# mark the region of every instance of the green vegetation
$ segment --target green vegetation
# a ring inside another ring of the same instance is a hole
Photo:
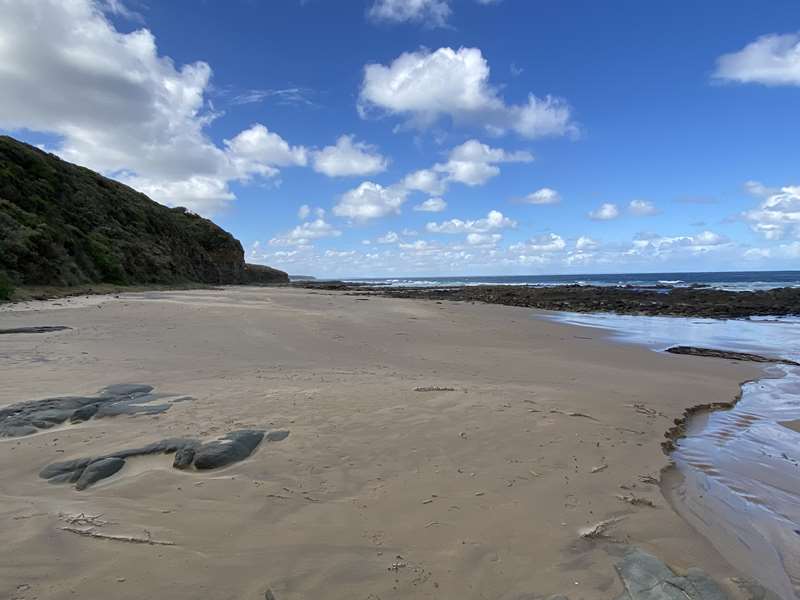
[[[14,293],[14,287],[12,283],[10,278],[4,273],[0,270],[0,302],[12,300],[11,299]]]
[[[167,208],[124,185],[8,137],[0,135],[0,270],[11,283],[0,282],[0,297],[14,286],[74,286],[91,283],[124,285],[199,282],[211,284],[252,282],[256,278],[246,271],[241,243],[210,221],[180,208]],[[258,270],[258,283],[289,281],[284,272]]]

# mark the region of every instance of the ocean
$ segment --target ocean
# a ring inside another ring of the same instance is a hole
[[[800,271],[739,271],[735,272],[679,272],[657,273],[548,275],[435,277],[350,278],[343,281],[375,286],[402,287],[434,287],[480,285],[518,285],[541,286],[568,285],[625,286],[660,286],[683,287],[699,285],[734,291],[745,291],[771,289],[781,287],[800,287]]]

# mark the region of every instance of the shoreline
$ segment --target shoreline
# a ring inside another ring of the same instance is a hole
[[[484,334],[497,329],[498,332],[505,331],[503,336],[496,339],[504,340],[502,350],[500,345],[492,352],[498,352],[508,357],[501,362],[496,363],[496,367],[509,372],[509,374],[517,372],[517,363],[520,368],[523,367],[524,362],[519,362],[524,356],[520,352],[525,345],[526,335],[534,335],[532,339],[549,340],[551,345],[555,344],[555,347],[563,347],[564,349],[555,351],[558,355],[569,348],[569,353],[576,365],[584,365],[582,368],[596,372],[599,386],[597,393],[609,385],[613,386],[608,389],[616,389],[616,385],[611,378],[607,383],[602,384],[601,381],[608,379],[605,373],[608,368],[617,369],[624,363],[633,360],[642,364],[645,372],[651,373],[648,377],[663,378],[666,375],[657,373],[664,370],[664,365],[661,361],[668,360],[666,357],[660,357],[656,360],[640,352],[637,352],[635,348],[616,343],[604,332],[599,337],[592,336],[588,339],[599,339],[599,350],[594,350],[595,346],[598,346],[594,341],[584,341],[582,338],[588,338],[588,336],[579,336],[577,331],[585,331],[569,325],[553,324],[544,325],[540,321],[539,326],[526,322],[524,319],[533,320],[528,315],[528,312],[509,307],[490,307],[480,308],[480,304],[473,307],[468,304],[461,303],[447,303],[441,306],[434,303],[425,303],[425,307],[415,307],[414,305],[407,305],[405,300],[373,298],[373,301],[377,301],[381,306],[370,306],[370,314],[375,326],[388,319],[390,324],[400,318],[396,325],[392,325],[392,328],[413,328],[416,336],[412,346],[409,346],[409,350],[416,346],[418,349],[430,355],[431,350],[422,350],[429,347],[426,344],[439,343],[434,341],[436,338],[431,338],[424,330],[413,324],[416,320],[423,319],[429,328],[433,323],[441,323],[438,314],[450,315],[455,320],[454,323],[460,323],[466,318],[464,322],[473,322],[469,315],[481,315],[482,321],[473,328],[484,330]],[[533,416],[535,420],[531,422],[539,424],[535,427],[540,433],[536,435],[544,435],[544,439],[550,439],[551,436],[555,435],[550,443],[563,444],[570,435],[579,435],[581,439],[587,436],[590,440],[598,435],[594,433],[596,428],[604,432],[597,440],[598,446],[605,446],[610,443],[607,450],[615,456],[622,457],[615,448],[620,443],[624,446],[634,443],[639,434],[625,433],[624,431],[615,431],[614,423],[615,414],[620,417],[616,425],[625,428],[626,422],[633,418],[635,422],[640,424],[634,425],[634,430],[642,427],[651,428],[656,426],[661,421],[662,417],[640,415],[642,418],[629,416],[628,409],[616,401],[611,401],[611,396],[601,396],[604,407],[606,404],[610,410],[613,409],[608,417],[601,413],[603,417],[599,422],[598,426],[588,419],[569,418],[570,413],[584,411],[591,416],[601,416],[596,412],[601,408],[597,406],[593,408],[588,403],[585,408],[581,408],[583,400],[578,400],[577,392],[579,397],[586,397],[587,401],[591,396],[585,396],[589,388],[580,387],[582,384],[578,383],[567,386],[575,389],[570,393],[569,390],[559,390],[558,387],[546,385],[542,389],[542,375],[546,380],[552,379],[554,369],[551,367],[549,371],[545,368],[536,371],[539,375],[532,381],[535,390],[539,390],[538,395],[532,397],[533,404],[526,405],[532,409],[540,405],[536,410],[544,416],[536,417],[537,413],[528,413],[524,403],[518,406],[519,399],[516,400],[514,390],[517,384],[512,381],[518,379],[520,384],[531,377],[524,368],[517,375],[496,379],[500,375],[493,375],[492,380],[497,380],[497,383],[492,384],[495,394],[499,394],[501,397],[508,396],[508,399],[505,403],[500,405],[501,412],[493,411],[487,414],[488,420],[481,419],[473,422],[480,429],[496,430],[497,435],[500,435],[503,430],[508,439],[511,448],[518,446],[518,451],[525,452],[524,446],[519,446],[519,442],[515,440],[527,438],[519,438],[519,433],[513,433],[515,420],[507,421],[507,417],[502,417],[503,412],[515,412],[520,410],[524,411],[520,414],[525,415],[527,413],[527,420]],[[567,489],[575,484],[579,490],[588,485],[591,490],[610,476],[620,483],[602,486],[607,490],[608,498],[605,494],[597,496],[595,510],[589,512],[594,513],[598,508],[607,514],[592,514],[591,516],[597,520],[593,523],[603,520],[600,518],[610,515],[610,518],[615,518],[614,513],[621,513],[625,518],[618,527],[625,537],[631,536],[629,541],[643,545],[647,549],[659,549],[667,562],[676,561],[687,566],[702,566],[713,576],[727,578],[735,574],[724,566],[724,561],[719,557],[711,559],[716,553],[707,546],[703,552],[690,552],[687,555],[684,545],[674,539],[675,531],[685,530],[682,535],[688,538],[694,537],[686,529],[688,524],[680,527],[673,523],[665,529],[651,521],[673,522],[677,520],[683,523],[682,519],[670,509],[668,509],[674,517],[668,519],[664,513],[657,519],[655,515],[659,513],[653,513],[653,510],[658,511],[658,509],[626,507],[626,503],[614,499],[613,490],[623,483],[634,491],[622,491],[623,495],[630,493],[634,497],[644,494],[645,496],[650,496],[650,487],[640,482],[638,484],[630,482],[626,474],[635,464],[628,465],[628,467],[622,467],[620,464],[611,464],[604,469],[604,474],[589,473],[590,470],[598,465],[591,466],[592,460],[591,452],[580,459],[582,467],[579,469],[576,467],[572,476],[578,480],[574,483],[567,483]],[[139,309],[144,310],[146,306],[169,311],[171,304],[177,300],[178,305],[188,302],[184,311],[213,310],[213,306],[232,304],[232,299],[242,303],[242,307],[245,311],[250,307],[255,313],[247,312],[242,314],[246,319],[256,318],[255,316],[250,316],[256,314],[260,319],[262,307],[252,304],[255,300],[244,300],[250,297],[250,294],[269,296],[272,307],[279,310],[284,318],[295,318],[290,315],[305,315],[303,318],[308,319],[311,314],[324,315],[313,308],[311,313],[301,306],[321,308],[331,303],[335,307],[336,314],[343,318],[349,323],[359,314],[351,311],[374,303],[358,302],[354,296],[346,294],[307,294],[306,292],[292,288],[233,288],[229,290],[207,290],[202,292],[158,293],[150,296],[156,296],[155,298],[132,300],[127,297],[121,300],[110,298],[111,304],[103,304],[105,310],[121,303],[129,302],[133,306],[127,310],[136,312]],[[593,556],[593,561],[600,561],[604,565],[604,574],[599,572],[599,569],[591,568],[582,575],[596,581],[606,580],[608,590],[618,589],[613,575],[613,569],[609,569],[610,562],[613,562],[614,555],[620,547],[618,543],[608,540],[589,541],[581,541],[580,538],[573,538],[573,542],[568,543],[565,549],[556,540],[566,540],[572,538],[572,535],[563,536],[567,532],[559,531],[562,528],[558,527],[552,532],[549,527],[540,528],[539,534],[546,537],[554,537],[550,543],[556,542],[557,549],[554,555],[547,552],[553,552],[545,549],[530,549],[531,559],[538,555],[539,560],[547,562],[546,556],[551,556],[551,560],[572,546],[572,550],[569,550],[568,554],[573,554],[573,559],[583,556]],[[715,361],[699,361],[701,364],[690,364],[698,359],[689,357],[670,357],[672,368],[677,368],[678,364],[680,369],[688,369],[687,374],[693,373],[693,375],[689,375],[689,383],[684,383],[680,385],[688,385],[687,390],[696,387],[713,373],[722,375],[727,378],[734,373],[749,374],[756,373],[754,365],[728,365],[728,364],[714,364]],[[445,387],[443,384],[448,383],[456,390],[454,393],[449,391],[413,392],[411,400],[419,401],[421,397],[426,402],[434,401],[437,403],[445,402],[447,404],[458,400],[456,404],[465,400],[459,400],[459,394],[466,395],[466,398],[470,398],[470,393],[457,391],[459,387],[479,389],[488,383],[479,383],[483,379],[480,377],[476,380],[474,376],[463,379],[459,383],[453,380],[451,384],[452,375],[444,377],[440,383],[436,380],[440,378],[423,378],[423,380],[419,380],[420,385],[427,382],[429,385],[437,384]],[[595,494],[593,493],[588,496],[584,492],[572,494],[564,498],[567,498],[567,503],[562,508],[556,508],[562,500],[550,505],[549,511],[556,510],[554,517],[558,519],[558,513],[564,512],[565,517],[571,522],[579,513],[586,515],[580,520],[584,521],[584,525],[591,525],[590,514],[585,512],[591,507],[584,504],[587,500],[592,504]],[[496,490],[492,492],[492,504],[499,502],[505,504],[514,497],[515,488],[524,491],[524,488],[533,486],[533,488],[539,489],[541,485],[536,481],[545,475],[534,476],[533,478],[529,474],[527,483],[525,479],[516,479],[517,485],[512,485],[507,491]],[[649,469],[640,465],[639,470],[650,471],[651,473],[660,473],[661,470],[669,466],[669,457],[663,453],[661,448],[656,449],[659,456],[662,456],[660,465],[655,460],[651,460]],[[348,331],[349,335],[353,336],[353,345],[368,331],[359,324],[359,321],[353,321],[353,324],[357,328],[354,330],[351,325],[347,325],[341,331]],[[552,575],[543,578],[545,582],[551,581],[549,592],[569,594],[571,589],[559,587],[557,582],[562,578]],[[540,505],[540,510],[544,508],[541,505],[543,498],[546,505],[560,496],[552,490],[541,496],[541,492],[537,492],[532,498],[538,498],[538,500],[534,500],[534,505]],[[575,367],[565,363],[553,362],[557,357],[544,361],[555,366],[558,365],[558,370],[564,372],[564,376],[573,372],[577,375],[580,372],[575,370]],[[397,397],[399,401],[404,404],[405,401],[400,399],[405,397],[406,392],[401,392],[392,376],[387,380],[387,385],[390,385],[390,389],[395,390],[390,393],[390,397]],[[440,336],[444,336],[446,339],[452,338],[454,333],[459,331],[448,325],[437,325]],[[129,476],[115,482],[116,485],[102,489],[111,492],[113,488],[121,487],[131,492]],[[290,589],[285,589],[279,584],[273,585],[277,596],[283,598],[285,596],[290,598],[296,597]],[[507,322],[510,319],[513,322],[517,317],[523,319],[524,327],[521,328],[530,332],[529,334],[522,334],[512,325]],[[474,361],[478,357],[466,347],[464,351],[467,364],[481,364]],[[394,502],[395,510],[402,514],[410,509],[406,502]],[[342,328],[336,325],[336,321],[323,317],[322,323],[327,323],[322,330],[332,327],[334,331]],[[463,485],[458,483],[462,476],[456,475],[455,480],[448,476],[445,481],[451,481],[448,485],[454,486],[454,489],[462,489]],[[472,457],[468,461],[489,462],[491,464],[492,459],[488,455],[480,458],[477,455],[469,454]],[[462,452],[455,449],[464,446],[464,439],[459,440],[459,436],[456,436],[456,442],[445,442],[448,444],[455,444],[451,452]],[[555,399],[542,399],[541,394],[549,395],[556,394],[556,398],[563,396],[566,403]],[[253,464],[261,455],[259,454],[248,463],[243,463],[242,468],[254,468],[256,465]],[[397,350],[400,351],[400,355],[395,353],[387,354],[383,360],[389,360],[390,356],[403,356],[405,351],[400,347]],[[201,298],[207,299],[202,301],[212,308],[204,309],[199,305],[194,303]],[[118,428],[121,425],[117,422],[102,423],[103,427],[109,427]],[[504,468],[500,466],[504,463],[496,464],[491,470],[499,471],[509,469],[507,464]],[[674,398],[666,404],[674,405],[676,409],[680,406],[681,401]],[[420,448],[428,447],[428,442],[422,441],[426,439],[424,436],[417,443]],[[633,388],[639,387],[648,380],[641,380],[641,383],[636,383],[637,380],[630,381]],[[174,416],[172,411],[168,413],[161,420],[169,421]],[[706,544],[695,539],[693,543],[699,548],[705,547]],[[476,435],[465,428],[467,441]],[[574,447],[568,445],[563,448],[568,451],[580,450],[579,446]],[[655,410],[667,410],[666,414],[670,414],[671,409],[668,406],[658,407]],[[483,414],[484,408],[467,409],[466,416],[472,411],[477,410]],[[511,513],[508,518],[515,518],[514,516],[519,511],[515,509],[507,511]],[[425,536],[431,535],[430,529],[439,529],[437,525],[425,530]],[[486,392],[471,391],[471,394],[478,394],[478,401]],[[75,435],[71,431],[59,432],[59,434],[65,436]],[[542,452],[549,456],[548,445],[542,446]],[[557,457],[559,453],[547,460],[556,460],[556,465],[562,460]],[[551,480],[552,475],[545,476],[548,481],[552,481],[551,485],[559,480],[556,478]],[[398,344],[398,343],[408,343],[403,338],[396,338],[398,341],[390,343]],[[569,478],[569,473],[574,470],[571,467],[562,472]],[[617,390],[617,394],[629,395],[630,391]],[[296,376],[306,377],[302,375],[307,367],[303,367],[303,370],[298,371]],[[31,393],[29,396],[31,399],[44,396]],[[447,432],[436,429],[438,437]],[[738,381],[747,379],[749,375],[739,376]],[[532,468],[531,470],[539,473],[543,467]],[[651,371],[651,367],[645,367],[644,365],[660,365]],[[304,321],[291,321],[295,327]],[[626,458],[627,461],[633,460],[633,463],[639,462],[640,459]],[[411,410],[416,403],[410,404],[405,410]],[[390,470],[393,474],[392,479],[398,476],[398,472]],[[0,398],[5,403],[9,399],[4,395]],[[695,563],[686,565],[686,560],[691,559]],[[395,368],[407,370],[407,367],[401,367],[399,363]],[[491,327],[487,329],[486,320],[492,323]],[[731,384],[724,385],[723,388],[732,389]],[[520,393],[524,389],[530,390],[529,386],[520,388]],[[13,312],[0,313],[6,317]],[[491,581],[495,579],[488,575],[485,578]],[[441,362],[445,355],[441,355],[441,358],[434,359]],[[683,410],[691,410],[687,405],[684,405]],[[616,442],[603,441],[607,438],[610,440],[616,439]],[[570,531],[574,531],[575,524],[569,527]],[[363,385],[366,385],[368,389],[372,384],[366,382]],[[599,596],[590,595],[585,597],[603,597],[602,594]],[[551,465],[546,472],[550,473],[553,467]],[[659,431],[660,436],[665,433],[664,429]],[[614,361],[613,357],[619,357],[620,361]],[[409,371],[407,376],[412,376],[413,370]],[[642,392],[652,384],[641,388]],[[459,587],[451,580],[450,585]],[[86,326],[83,325],[77,328],[79,331]],[[590,345],[592,349],[586,350],[586,345]],[[446,430],[451,428],[442,426],[441,429]],[[651,449],[646,453],[652,457]],[[572,508],[569,508],[575,501],[577,504]],[[590,591],[582,588],[584,594]],[[59,319],[64,313],[58,312]],[[583,571],[586,567],[580,567],[578,570]],[[432,317],[436,317],[437,321],[431,321]],[[538,353],[543,358],[548,355]],[[609,365],[597,370],[601,365]],[[508,408],[502,408],[505,404],[509,404]],[[500,381],[507,381],[509,383],[501,384]],[[651,537],[648,538],[648,531],[651,531]],[[412,363],[418,362],[418,359],[413,359]],[[696,389],[702,389],[705,383]],[[62,393],[72,390],[60,390]],[[388,442],[379,443],[379,447]],[[491,368],[487,365],[481,369]],[[387,342],[391,341],[391,338],[386,338]],[[481,371],[488,375],[489,371]],[[648,402],[647,405],[652,406],[652,402]],[[649,510],[650,514],[642,514]],[[292,336],[288,336],[286,339],[292,339]],[[26,443],[24,440],[21,443],[24,446]],[[551,500],[546,500],[547,497],[552,497]],[[412,513],[417,512],[417,509],[412,510]],[[396,530],[395,535],[401,535]],[[387,333],[391,332],[391,328],[387,330]],[[445,361],[449,365],[452,361]],[[349,387],[349,384],[340,384]],[[448,311],[440,314],[442,310]],[[647,353],[655,355],[648,350]],[[726,361],[719,361],[720,363],[726,363]],[[392,444],[387,445],[387,450]],[[669,538],[664,538],[665,533]],[[517,556],[512,552],[512,557]],[[364,338],[365,341],[372,338]],[[153,380],[152,383],[160,383]],[[52,393],[59,391],[54,389]],[[612,537],[620,534],[612,534]],[[519,516],[526,513],[523,511]],[[433,505],[437,504],[435,499]],[[672,531],[672,533],[667,534],[668,531]],[[74,314],[74,311],[67,311]],[[572,337],[569,337],[572,330]],[[438,413],[431,413],[431,416]],[[670,538],[672,541],[665,541]],[[79,313],[82,309],[77,309]],[[406,315],[405,320],[402,315]],[[71,333],[66,335],[76,335]],[[507,366],[501,367],[505,363]],[[660,392],[655,395],[660,396]],[[556,467],[556,472],[560,469]],[[476,498],[480,501],[480,496]],[[563,561],[563,557],[558,560]],[[677,411],[673,414],[678,415]],[[655,530],[659,531],[656,535]],[[594,591],[597,593],[599,588]],[[469,337],[463,339],[472,339]],[[558,342],[558,339],[561,339],[561,342]],[[283,452],[283,446],[280,451]],[[509,508],[515,504],[512,503]],[[549,590],[540,590],[544,592]],[[602,354],[598,354],[602,350]],[[28,485],[30,482],[24,483]],[[0,442],[0,443],[7,443],[7,442]],[[531,590],[531,591],[538,591],[538,590]]]

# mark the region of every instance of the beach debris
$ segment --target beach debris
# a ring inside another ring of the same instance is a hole
[[[141,414],[154,415],[167,411],[171,406],[170,397],[162,394],[154,394],[152,386],[139,384],[112,385],[102,389],[94,396],[67,396],[15,403],[0,410],[0,437],[23,437],[67,422],[78,423],[94,418]],[[168,400],[166,403],[150,404],[156,400]]]
[[[580,537],[587,539],[596,539],[608,537],[607,532],[616,524],[624,519],[624,517],[613,517],[599,522],[595,524],[580,529],[579,532]]]
[[[268,442],[285,440],[289,433],[285,430],[272,431],[268,433],[262,430],[239,430],[227,434],[216,440],[205,443],[191,438],[172,438],[149,444],[142,447],[118,451],[103,456],[80,458],[51,464],[42,469],[39,475],[51,483],[74,483],[77,490],[84,490],[99,481],[107,478],[121,470],[125,465],[127,459],[139,456],[174,453],[173,467],[183,470],[193,467],[198,470],[206,470],[219,468],[247,459],[265,438]]]
[[[265,600],[277,600],[277,599],[275,595],[270,588],[267,588],[264,595]]]
[[[441,523],[437,521],[432,521],[425,525],[425,528],[431,528],[429,527],[440,525]]]
[[[69,532],[78,535],[98,539],[122,542],[138,544],[171,546],[175,545],[174,541],[153,539],[149,531],[144,530],[145,536],[131,536],[108,534],[96,531],[94,528],[82,528],[71,526],[67,526],[59,528],[63,531]]]
[[[602,471],[608,468],[608,464],[604,464],[592,468],[590,473],[597,473]]]
[[[451,387],[435,386],[424,386],[422,387],[418,387],[414,388],[414,392],[439,392],[456,391],[456,389]]]
[[[684,576],[678,576],[662,561],[656,557],[632,546],[615,566],[625,590],[618,600],[726,600],[728,597],[718,584],[706,575],[701,569],[689,568]]]
[[[659,479],[651,475],[639,475],[638,480],[643,483],[653,485],[657,485],[660,483]]]
[[[655,503],[650,499],[632,494],[627,495],[618,495],[616,496],[619,500],[635,506],[643,506],[656,507]]]
[[[77,514],[59,513],[58,519],[70,525],[77,526],[81,526],[102,527],[111,523],[111,522],[102,519],[103,514],[89,515],[82,512]]]
[[[0,329],[0,335],[15,334],[24,334],[47,333],[68,330],[72,327],[64,326],[29,326],[27,327],[23,327]]]
[[[599,420],[590,415],[580,412],[567,411],[563,411],[559,409],[551,409],[549,412],[551,413],[562,414],[566,416],[573,417],[587,418],[588,419],[599,422]]]

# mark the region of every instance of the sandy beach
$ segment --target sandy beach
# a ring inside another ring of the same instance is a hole
[[[91,395],[113,384],[147,384],[168,397],[169,409],[159,414],[120,415],[52,428],[29,436],[0,440],[0,598],[43,599],[85,598],[262,599],[268,589],[277,600],[430,598],[529,599],[561,594],[573,600],[615,598],[624,591],[613,565],[631,545],[656,555],[678,571],[700,566],[735,598],[740,591],[734,570],[668,506],[657,484],[668,461],[661,448],[665,433],[689,406],[735,399],[743,382],[760,376],[758,366],[708,358],[662,354],[610,341],[603,332],[540,320],[530,308],[376,297],[300,289],[234,287],[214,290],[136,293],[18,304],[0,308],[0,328],[61,325],[71,328],[53,333],[0,335],[0,405],[67,395]],[[171,456],[132,457],[121,471],[83,491],[48,483],[37,475],[48,464],[182,436],[210,440],[239,429],[289,429],[289,437],[278,443],[263,443],[250,458],[225,468],[206,472],[174,470]],[[76,522],[86,530],[168,544],[135,543],[85,536],[69,530]],[[607,521],[603,537],[586,540],[580,532]]]

